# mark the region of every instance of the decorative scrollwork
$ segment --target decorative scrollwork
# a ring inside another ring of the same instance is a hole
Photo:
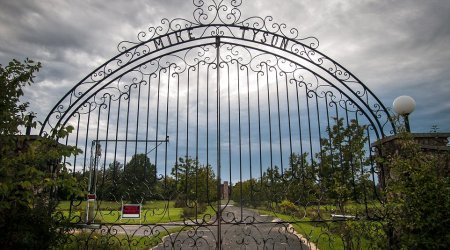
[[[232,248],[303,248],[328,238],[329,242],[335,240],[333,231],[342,224],[330,218],[336,207],[327,196],[329,186],[323,185],[324,144],[332,140],[328,133],[342,119],[348,125],[353,119],[365,126],[367,135],[377,139],[394,132],[386,109],[376,96],[348,70],[317,50],[319,43],[315,37],[303,38],[298,30],[276,22],[271,16],[243,18],[239,8],[242,1],[194,0],[193,19],[162,19],[160,24],[138,34],[136,41],[122,41],[117,48],[119,53],[84,78],[57,103],[46,119],[41,134],[45,134],[46,130],[68,124],[74,125],[76,132],[65,142],[83,148],[83,153],[70,159],[74,176],[83,180],[90,178],[98,196],[96,201],[70,201],[67,209],[54,215],[61,220],[69,219],[77,228],[69,232],[67,244],[76,244],[83,248],[138,248],[142,246],[159,248],[213,248],[220,244]],[[352,169],[355,179],[365,178],[374,189],[381,171],[357,158],[361,162],[358,169]],[[347,188],[365,194],[350,198],[355,204],[357,217],[370,215],[367,210],[361,209],[369,192],[353,183]],[[140,206],[139,220],[123,216],[123,206],[127,201]],[[227,178],[214,175],[225,173],[233,189],[228,199],[221,197],[225,189],[219,182]],[[333,170],[342,167],[341,157],[327,158]],[[246,173],[232,176],[236,167]],[[212,179],[203,186],[199,180],[206,177]],[[316,232],[304,229],[303,225],[314,226]],[[371,194],[375,203],[381,194]]]
[[[69,110],[76,106],[78,99],[84,99],[87,93],[93,90],[117,71],[161,49],[190,41],[194,41],[204,38],[222,36],[254,41],[261,39],[261,43],[267,43],[271,46],[279,47],[322,68],[342,83],[373,110],[373,113],[380,114],[387,111],[380,105],[377,98],[357,79],[343,67],[317,50],[319,43],[317,39],[313,37],[302,38],[298,30],[294,28],[289,28],[285,23],[278,23],[270,16],[264,18],[256,17],[242,18],[239,8],[243,1],[237,1],[193,0],[195,8],[192,21],[182,18],[176,18],[172,20],[162,19],[161,25],[152,27],[138,34],[136,42],[126,41],[119,43],[118,48],[120,54],[110,60],[94,71],[72,89],[64,99],[69,99],[65,103],[61,99],[47,118],[42,129],[42,133],[46,126],[54,127],[65,115]],[[200,62],[211,63],[215,59],[213,47],[204,46],[195,56],[195,46],[183,58],[179,58],[183,63],[177,62],[176,58],[170,59],[168,55],[158,60],[158,66],[154,61],[141,65],[141,72],[155,72],[154,69],[175,64],[174,73],[179,73],[185,70],[182,65],[192,66]],[[224,56],[223,60],[230,60],[237,55],[236,49],[241,49],[240,56],[236,60],[245,66],[249,61],[248,56],[244,56],[244,47],[234,45],[232,49],[227,49],[233,56]],[[384,127],[389,124],[388,118],[380,123]],[[262,68],[262,64],[254,63],[253,67]],[[272,60],[265,60],[269,66]],[[287,67],[282,70],[288,71]],[[245,32],[248,28],[251,31]]]

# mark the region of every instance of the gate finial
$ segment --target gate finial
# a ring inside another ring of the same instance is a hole
[[[241,13],[238,7],[241,5],[242,1],[240,0],[222,0],[218,1],[214,0],[193,0],[193,3],[196,8],[193,13],[194,20],[201,25],[207,25],[215,23],[232,24],[237,23],[241,17]]]

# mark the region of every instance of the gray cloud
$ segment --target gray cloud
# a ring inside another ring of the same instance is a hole
[[[347,1],[282,1],[275,3],[271,1],[244,1],[241,7],[243,17],[272,15],[275,21],[286,23],[288,27],[298,28],[303,37],[314,36],[320,39],[319,50],[339,62],[353,73],[378,95],[386,106],[391,106],[392,101],[397,95],[407,94],[413,96],[417,102],[416,111],[411,115],[412,127],[418,131],[428,131],[431,126],[436,124],[444,131],[450,131],[450,105],[448,99],[450,95],[450,18],[450,6],[447,0],[423,1],[419,0]],[[117,53],[117,44],[123,40],[136,41],[137,32],[159,24],[162,18],[184,17],[191,20],[194,7],[190,1],[181,0],[159,1],[63,1],[50,0],[46,1],[0,1],[0,63],[5,64],[13,58],[20,59],[28,57],[43,63],[44,67],[38,76],[36,85],[28,89],[26,98],[42,120],[62,95],[97,66]]]

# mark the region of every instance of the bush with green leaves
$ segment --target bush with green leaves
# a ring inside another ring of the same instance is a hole
[[[420,147],[411,134],[404,132],[398,136],[399,140],[397,147],[396,153],[381,159],[379,163],[390,170],[390,177],[386,181],[386,201],[383,211],[385,221],[385,225],[384,229],[389,237],[391,246],[400,249],[450,249],[450,181],[449,176],[445,175],[439,170],[438,166],[442,164],[436,154],[424,152]]]
[[[59,127],[42,137],[21,135],[20,130],[25,126],[36,126],[36,123],[31,123],[26,114],[29,103],[18,100],[24,95],[23,88],[33,83],[34,73],[39,71],[41,64],[27,59],[24,63],[14,60],[4,67],[0,65],[0,195],[0,244],[3,249],[45,249],[58,244],[65,238],[68,222],[60,213],[55,212],[57,204],[56,196],[64,194],[66,199],[82,195],[80,184],[68,171],[65,165],[60,162],[63,157],[67,157],[80,152],[74,147],[58,144],[57,140],[65,137],[72,131],[72,127],[63,128]]]
[[[288,214],[292,214],[298,212],[298,209],[296,205],[295,204],[288,200],[283,200],[280,204],[279,206],[282,212]]]
[[[192,206],[186,206],[181,209],[183,209],[182,216],[185,218],[190,218],[198,216],[200,214],[205,212],[207,208],[206,204],[204,203],[197,203],[199,204],[195,204]]]

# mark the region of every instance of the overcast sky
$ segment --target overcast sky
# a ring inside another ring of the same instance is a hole
[[[393,99],[400,95],[411,95],[417,102],[416,110],[411,116],[411,125],[413,132],[427,132],[436,124],[441,132],[450,132],[450,0],[314,0],[278,1],[260,0],[243,2],[241,8],[243,17],[272,15],[275,21],[286,23],[288,27],[297,28],[303,37],[314,36],[320,40],[319,50],[343,65],[371,89],[387,107],[391,107]],[[124,40],[136,41],[137,32],[159,24],[162,18],[182,17],[191,19],[194,8],[190,0],[142,0],[74,1],[52,0],[33,1],[23,0],[0,0],[0,64],[4,65],[14,58],[20,60],[27,58],[42,62],[43,68],[36,80],[37,84],[27,90],[25,99],[31,102],[31,110],[38,112],[38,119],[42,121],[64,93],[103,62],[117,54],[117,44]]]

